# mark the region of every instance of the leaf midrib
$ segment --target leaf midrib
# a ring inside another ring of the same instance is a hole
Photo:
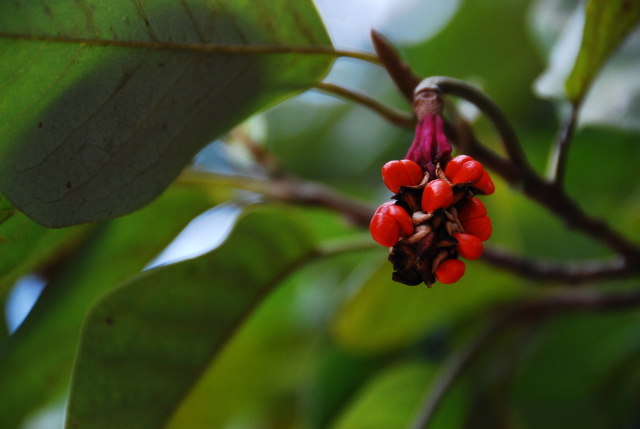
[[[51,36],[16,34],[0,32],[0,38],[26,41],[75,44],[81,45],[105,47],[130,48],[187,52],[220,53],[229,54],[294,54],[325,55],[335,57],[349,57],[379,64],[379,59],[371,53],[336,49],[331,45],[285,44],[250,44],[246,45],[238,44],[194,43],[159,41],[148,41],[78,38],[74,38],[59,36]]]

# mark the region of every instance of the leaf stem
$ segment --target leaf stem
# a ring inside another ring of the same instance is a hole
[[[473,104],[488,117],[495,127],[501,139],[506,152],[511,162],[520,168],[531,169],[526,159],[524,152],[517,136],[510,122],[496,103],[482,92],[465,82],[454,78],[439,76],[434,76],[423,80],[419,85],[421,88],[432,87],[439,89],[445,95],[451,95],[459,97]]]
[[[320,91],[338,96],[349,100],[369,108],[393,124],[399,126],[411,129],[415,127],[415,122],[413,116],[386,105],[370,97],[358,92],[350,90],[335,84],[324,82],[314,85],[314,88]]]
[[[559,133],[551,150],[548,169],[548,173],[549,181],[558,186],[562,186],[564,179],[570,146],[572,141],[576,125],[580,105],[577,103],[571,103],[569,114]]]
[[[414,90],[421,80],[410,68],[408,64],[403,60],[395,46],[385,37],[379,32],[372,30],[371,35],[372,43],[380,61],[397,87],[411,104],[413,101]]]

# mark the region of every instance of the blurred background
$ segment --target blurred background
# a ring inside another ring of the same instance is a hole
[[[285,281],[252,316],[206,375],[199,389],[218,407],[208,408],[195,400],[187,400],[174,419],[185,427],[201,427],[198,421],[225,428],[272,427],[390,428],[407,426],[435,375],[458,348],[477,333],[495,305],[561,287],[512,276],[480,261],[469,261],[465,277],[455,285],[415,288],[393,283],[385,248],[367,252],[351,253],[307,265]],[[584,2],[572,0],[318,0],[314,1],[336,48],[371,51],[370,30],[375,28],[396,44],[415,72],[423,76],[443,75],[463,79],[481,88],[501,106],[518,132],[528,157],[538,171],[545,172],[548,153],[564,113],[563,86],[578,51],[584,19]],[[637,311],[623,313],[566,315],[516,325],[491,347],[446,398],[434,427],[459,428],[640,427],[640,319]],[[264,177],[264,172],[238,136],[246,135],[274,155],[286,171],[305,179],[320,182],[374,208],[391,197],[380,179],[380,168],[387,160],[403,158],[413,138],[411,131],[398,128],[364,107],[311,90],[259,114],[203,150],[190,168],[235,177]],[[640,32],[636,30],[605,66],[585,101],[569,162],[566,181],[569,193],[593,214],[602,217],[637,243],[640,239],[640,179],[637,173],[640,160]],[[609,257],[609,250],[560,223],[553,216],[495,178],[497,193],[484,199],[495,228],[490,245],[553,261]],[[148,262],[150,267],[173,262],[212,250],[223,241],[243,207],[262,200],[250,192],[235,192],[232,197],[196,218],[165,251]],[[382,68],[350,59],[338,59],[325,81],[363,92],[403,111],[411,110]],[[20,278],[6,303],[8,330],[16,330],[46,282],[39,275]],[[366,236],[368,232],[356,228],[334,213],[309,208],[303,210],[323,239]],[[472,107],[451,99],[472,122],[479,139],[497,151],[501,150],[491,127]],[[58,428],[65,410],[63,398],[30,418],[25,428]],[[637,282],[611,281],[594,287],[615,290],[637,287]]]

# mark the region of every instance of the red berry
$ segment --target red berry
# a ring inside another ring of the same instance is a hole
[[[473,184],[473,186],[487,195],[493,194],[495,190],[495,186],[491,178],[485,169],[481,178],[477,183]]]
[[[484,171],[482,164],[477,161],[473,160],[468,160],[463,163],[460,166],[456,171],[453,177],[447,177],[451,180],[452,184],[469,183],[474,184],[482,178]]]
[[[465,266],[464,262],[457,259],[446,259],[439,264],[434,273],[438,281],[444,284],[451,284],[457,282],[464,274],[466,266]]]
[[[461,165],[467,161],[474,159],[467,155],[459,155],[454,158],[446,165],[445,172],[445,176],[451,180]]]
[[[474,218],[461,222],[464,229],[466,233],[473,235],[477,237],[482,241],[485,241],[490,238],[492,231],[492,226],[490,218],[487,216],[483,216]]]
[[[408,213],[401,207],[396,205],[392,202],[387,202],[378,208],[371,221],[370,226],[370,231],[373,239],[380,244],[387,247],[392,247],[397,243],[401,235],[408,236],[412,234],[414,230],[413,223]]]
[[[423,211],[427,213],[430,213],[438,209],[449,207],[453,201],[453,191],[451,186],[445,180],[437,179],[430,182],[425,186],[422,197],[421,204]]]
[[[458,250],[461,256],[469,260],[474,260],[480,258],[483,252],[483,245],[481,240],[477,236],[466,233],[454,233],[453,236],[458,242]]]
[[[463,222],[467,220],[485,216],[487,215],[487,210],[483,203],[479,199],[472,197],[463,200],[458,206],[458,217],[461,222]]]
[[[399,193],[399,186],[417,186],[421,181],[424,174],[422,168],[412,160],[404,159],[405,160],[388,161],[382,168],[382,177],[385,184],[393,193]]]

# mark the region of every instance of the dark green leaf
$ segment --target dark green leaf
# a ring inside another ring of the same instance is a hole
[[[150,271],[107,296],[97,305],[87,319],[75,368],[68,417],[68,427],[103,428],[123,427],[132,428],[164,427],[169,421],[173,412],[193,387],[198,378],[255,305],[294,269],[314,255],[314,244],[309,232],[297,218],[280,208],[266,208],[252,211],[240,220],[228,240],[218,249],[201,257]]]
[[[110,218],[131,212],[150,202],[164,190],[201,147],[249,115],[309,87],[326,73],[333,55],[329,40],[310,1],[188,0],[182,2],[119,0],[86,4],[72,0],[57,1],[52,7],[36,0],[8,0],[0,4],[0,190],[18,209],[45,226],[58,227]],[[296,47],[314,45],[322,55],[297,54]]]
[[[640,348],[640,342],[637,335],[640,323],[637,315],[621,313],[602,315],[575,315],[562,317],[547,324],[540,330],[527,355],[518,367],[518,372],[511,391],[511,396],[526,427],[534,429],[553,427],[568,427],[584,429],[593,429],[607,427],[633,427],[638,416],[637,399],[637,384],[630,389],[627,381],[637,377],[638,365],[637,355]],[[617,375],[619,379],[611,378],[618,366],[628,358],[634,358],[624,365],[626,373]],[[600,388],[616,379],[616,384],[609,384],[608,391]]]
[[[581,47],[573,69],[565,84],[568,97],[574,102],[579,102],[584,96],[593,80],[610,54],[614,51],[625,37],[640,22],[640,3],[636,0],[590,0],[586,7],[586,16]]]

